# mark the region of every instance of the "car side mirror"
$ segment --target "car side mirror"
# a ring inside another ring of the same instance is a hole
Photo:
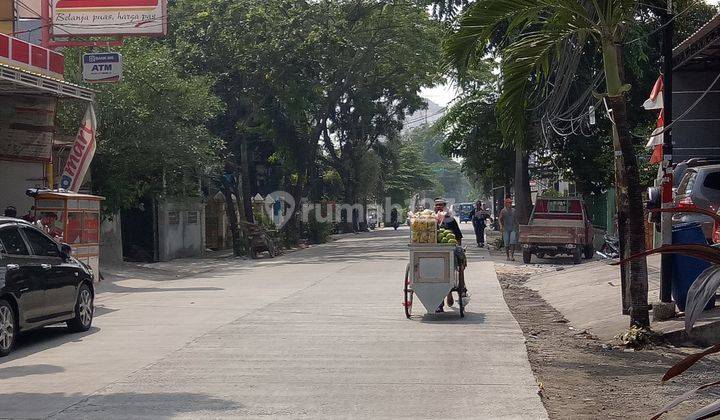
[[[72,249],[70,245],[64,243],[60,245],[60,255],[63,260],[67,260],[71,257],[72,253]]]

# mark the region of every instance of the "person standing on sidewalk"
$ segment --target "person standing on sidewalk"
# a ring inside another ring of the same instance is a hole
[[[485,235],[486,221],[490,215],[480,200],[478,200],[474,208],[471,213],[472,222],[474,229],[476,237],[477,246],[483,248],[485,243]]]
[[[506,257],[508,261],[514,261],[514,255],[515,247],[518,242],[518,224],[516,210],[513,208],[512,199],[509,195],[504,202],[504,207],[501,211],[498,217],[501,231],[503,232],[503,239],[506,250]]]

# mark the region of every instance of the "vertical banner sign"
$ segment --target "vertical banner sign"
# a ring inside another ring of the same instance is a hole
[[[60,187],[77,193],[88,170],[96,149],[96,118],[93,105],[89,104],[77,135],[72,149],[71,150],[60,181]]]

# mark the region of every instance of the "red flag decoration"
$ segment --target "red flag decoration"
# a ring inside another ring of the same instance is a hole
[[[661,110],[658,117],[656,128],[653,132],[646,146],[648,148],[652,148],[653,152],[650,161],[651,164],[656,164],[662,162],[663,154],[662,150],[664,138],[663,129],[664,131],[664,124],[663,111]]]
[[[664,78],[662,74],[661,74],[656,81],[653,87],[649,97],[644,103],[643,106],[644,109],[649,110],[662,109],[664,106],[663,96],[664,82]]]
[[[88,170],[96,149],[96,118],[93,105],[89,104],[87,109],[81,126],[76,137],[74,145],[71,150],[60,181],[60,188],[70,191],[78,192]]]
[[[650,159],[650,164],[657,164],[662,162],[663,158],[663,150],[664,134],[663,136],[664,124],[663,94],[664,82],[663,75],[660,75],[654,85],[649,97],[642,106],[647,110],[653,110],[658,109],[660,110],[656,126],[656,127],[645,147],[653,149],[653,152]]]

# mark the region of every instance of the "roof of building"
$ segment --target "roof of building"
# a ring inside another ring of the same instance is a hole
[[[46,199],[51,198],[63,199],[67,198],[74,199],[85,199],[90,200],[101,201],[105,199],[104,197],[87,194],[77,193],[69,191],[63,190],[28,190],[28,195],[33,197],[37,197]]]
[[[59,98],[68,98],[89,101],[94,101],[95,91],[87,88],[37,73],[0,63],[0,95],[29,94],[37,95],[40,94],[48,95]]]
[[[699,29],[693,34],[673,49],[674,70],[710,70],[720,68],[720,14],[718,14]]]

